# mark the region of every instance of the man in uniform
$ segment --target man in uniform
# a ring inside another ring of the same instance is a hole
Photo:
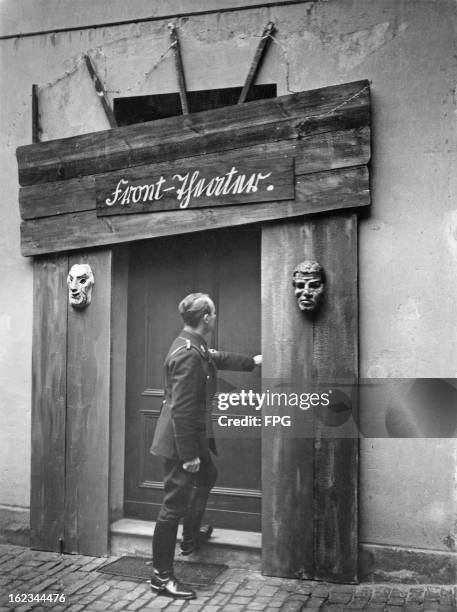
[[[212,430],[211,411],[212,399],[216,390],[216,369],[248,371],[261,364],[261,354],[253,357],[219,351],[209,350],[206,341],[215,327],[216,315],[214,303],[208,295],[194,292],[183,299],[177,307],[184,321],[184,329],[171,345],[164,364],[165,384],[165,398],[150,451],[164,459],[164,499],[157,520],[153,538],[153,569],[150,588],[161,594],[184,599],[196,598],[195,592],[177,581],[173,572],[173,561],[179,521],[183,517],[183,537],[180,550],[185,555],[198,549],[200,542],[211,535],[212,527],[202,531],[201,524],[209,494],[216,481],[217,471],[211,458],[211,453],[217,454]]]

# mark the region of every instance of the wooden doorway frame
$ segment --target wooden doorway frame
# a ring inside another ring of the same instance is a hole
[[[66,302],[66,278],[73,259],[66,256],[51,256],[35,260],[35,307],[33,357],[32,488],[32,548],[103,556],[109,552],[109,524],[123,516],[124,492],[124,464],[128,247],[121,247],[77,254],[79,259],[90,263],[98,282],[90,317],[68,316]],[[262,351],[265,356],[263,377],[286,375],[287,363],[295,359],[294,368],[302,368],[304,379],[311,378],[318,367],[323,377],[357,378],[357,220],[355,215],[343,214],[312,221],[301,219],[286,223],[268,224],[262,228]],[[353,582],[357,580],[357,501],[358,439],[278,439],[271,429],[264,428],[262,441],[263,545],[263,571],[270,575]],[[297,315],[291,289],[290,272],[299,258],[312,256],[320,258],[331,277],[332,290],[345,306],[337,317],[331,305],[315,325],[304,324]],[[295,336],[296,342],[287,346],[288,356],[278,352],[272,330]],[[335,503],[351,517],[353,529],[341,532],[342,523],[335,514]],[[290,293],[289,312],[284,313],[276,302],[286,291]],[[97,354],[86,352],[88,336],[92,347],[97,346]],[[303,478],[307,472],[313,478],[306,488]],[[94,506],[97,510],[96,525],[103,527],[94,529]],[[80,466],[97,466],[96,470],[82,470]],[[278,257],[278,245],[282,245],[282,254]],[[314,490],[314,500],[306,494]],[[328,329],[334,341],[329,343]],[[305,528],[311,521],[313,529]]]
[[[110,521],[122,515],[123,489],[123,458],[119,457],[125,392],[125,307],[127,280],[127,254],[121,245],[135,240],[256,222],[263,224],[262,281],[266,305],[270,302],[272,288],[287,301],[284,332],[290,340],[288,352],[305,376],[310,370],[307,354],[313,356],[318,377],[357,376],[357,221],[354,210],[370,205],[368,166],[370,155],[370,99],[368,82],[364,81],[244,105],[186,116],[18,148],[23,255],[35,257],[32,425],[32,547],[102,556],[108,552]],[[284,476],[300,473],[307,455],[298,445],[287,445],[281,439],[271,478],[264,478],[264,572],[277,575],[304,576],[348,582],[357,579],[357,443],[318,436],[310,449],[313,463],[313,508],[301,504],[302,490],[296,485],[291,496],[314,525],[313,562],[303,551],[302,522],[292,524],[286,507],[273,502]],[[242,204],[234,210],[233,206],[168,211],[101,218],[95,212],[95,176],[141,165],[145,172],[166,160],[174,169],[182,156],[205,156],[206,161],[233,154],[234,145],[237,155],[293,157],[295,172],[295,199],[278,202]],[[290,284],[291,267],[306,256],[320,258],[330,274],[331,296],[319,324],[305,326],[298,320]],[[67,307],[66,277],[72,262],[89,262],[97,279],[91,306],[81,313]],[[270,332],[279,325],[277,312],[264,307],[262,329],[265,368],[284,368],[287,361],[279,361]],[[276,441],[265,434],[265,450]],[[282,257],[277,256],[277,245],[287,245]],[[287,521],[289,526],[278,534],[277,525]],[[341,471],[332,470],[330,463],[336,459]],[[329,343],[329,332],[336,340],[334,350]],[[343,508],[343,520],[334,513]]]

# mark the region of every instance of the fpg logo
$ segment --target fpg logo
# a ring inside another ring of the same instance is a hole
[[[273,427],[280,426],[285,427],[289,427],[292,425],[291,416],[289,415],[281,415],[283,416],[275,415],[265,415],[263,419],[264,425],[266,427],[272,426]]]

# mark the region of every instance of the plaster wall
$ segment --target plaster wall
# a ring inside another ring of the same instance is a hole
[[[109,0],[109,12],[105,0],[91,0],[90,12],[87,8],[87,0],[72,0],[70,9],[69,3],[58,0],[34,0],[33,4],[15,0],[2,0],[0,7],[0,37],[19,34],[26,35],[54,30],[77,29],[100,24],[113,24],[123,22],[131,22],[142,19],[147,20],[166,19],[187,14],[201,14],[214,11],[216,5],[215,0],[194,0],[190,3],[182,0],[153,0],[149,2],[142,0],[131,0],[127,3],[123,0]],[[268,5],[289,4],[295,0],[217,0],[217,11],[222,11]]]
[[[272,18],[279,28],[257,82],[277,82],[278,95],[366,78],[371,81],[373,110],[372,212],[360,222],[360,364],[362,377],[456,377],[457,365],[457,289],[454,279],[457,260],[456,99],[457,68],[455,3],[451,1],[403,0],[333,0],[188,16],[178,21],[188,89],[241,86],[264,25]],[[166,19],[148,22],[1,40],[0,80],[4,94],[0,119],[3,196],[1,203],[0,265],[3,295],[0,304],[0,412],[0,503],[7,507],[28,507],[29,499],[32,279],[31,262],[20,255],[15,147],[31,142],[31,83],[38,83],[43,140],[109,128],[81,57],[89,51],[110,97],[162,93],[177,90]],[[361,445],[361,541],[439,550],[453,549],[456,517],[456,443],[452,440],[413,440],[363,439]]]

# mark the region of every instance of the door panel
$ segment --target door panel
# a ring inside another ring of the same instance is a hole
[[[125,511],[127,516],[155,520],[162,498],[162,461],[148,453],[163,398],[163,361],[171,343],[181,330],[182,322],[177,310],[178,302],[189,293],[199,291],[207,292],[216,301],[217,326],[210,346],[224,350],[252,354],[260,352],[260,236],[258,230],[245,228],[159,239],[131,245],[129,284],[127,368]],[[208,503],[208,516],[216,526],[260,531],[260,439],[236,439],[232,437],[217,439],[218,455],[216,462],[220,476]],[[218,392],[238,389],[258,389],[260,385],[260,371],[249,373],[221,371],[219,375]],[[220,414],[215,402],[213,420]]]

